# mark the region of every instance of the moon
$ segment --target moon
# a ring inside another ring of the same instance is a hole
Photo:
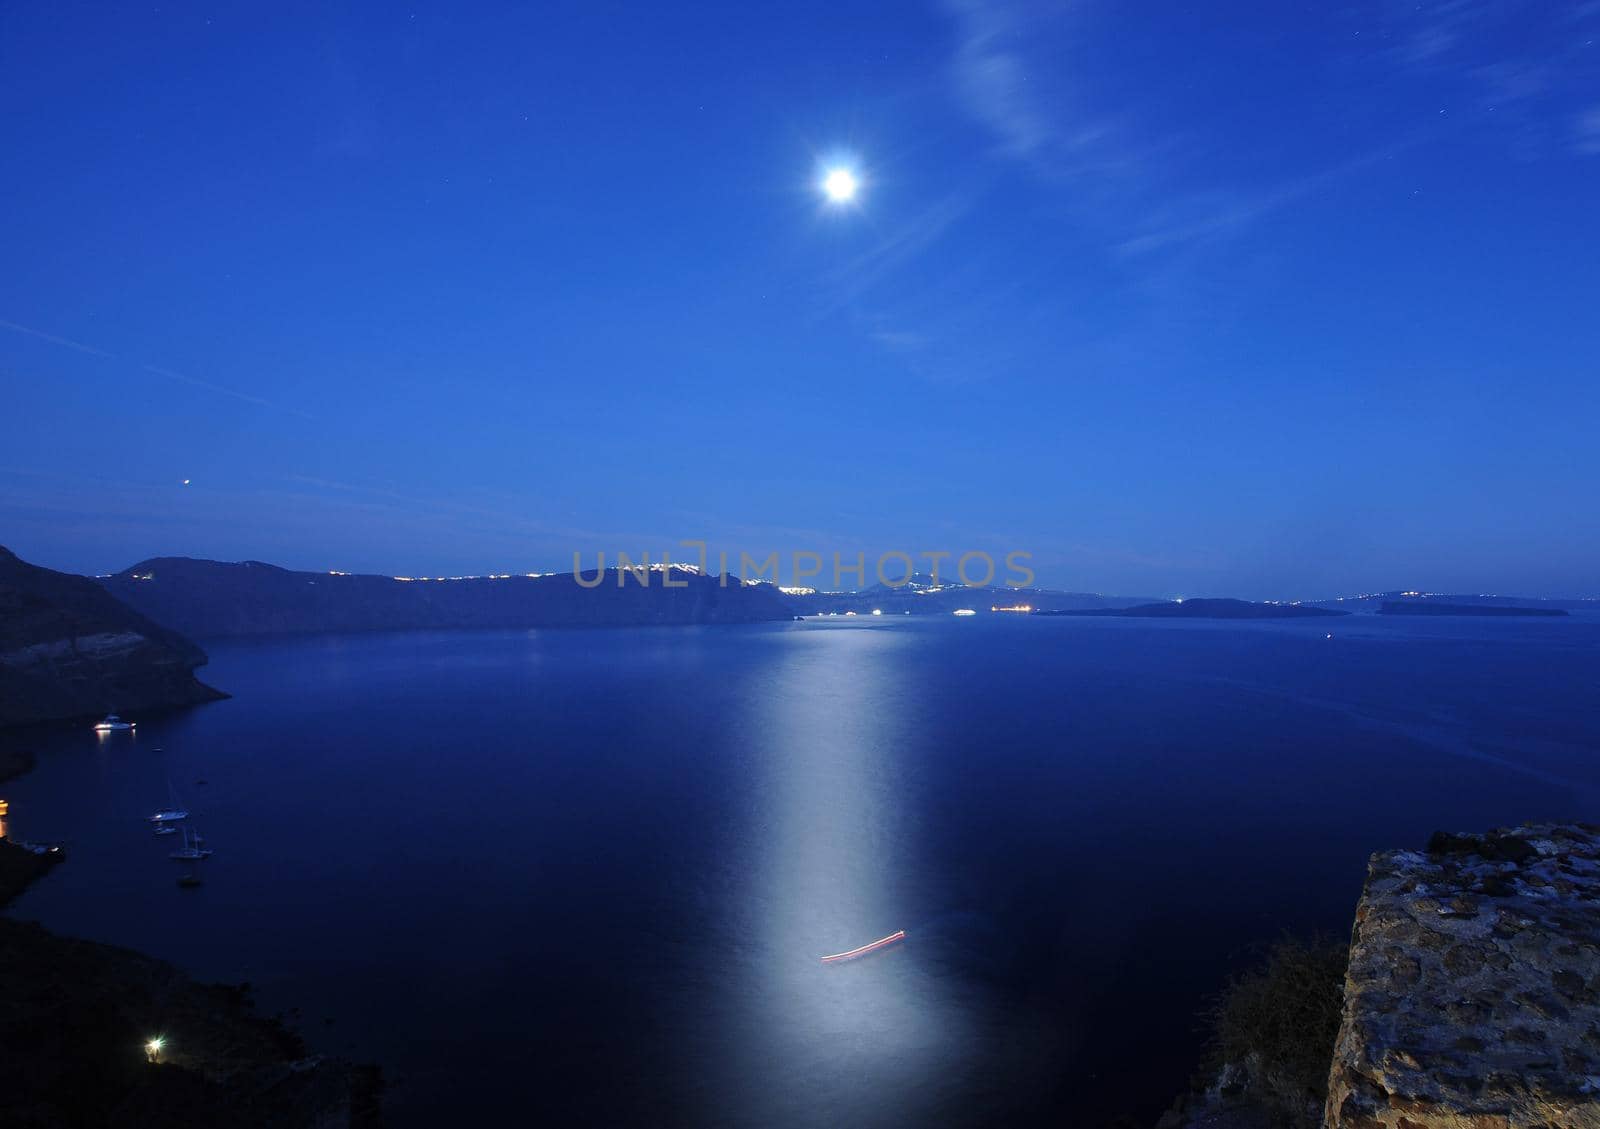
[[[860,186],[859,180],[849,168],[839,167],[828,170],[822,182],[822,188],[829,200],[835,203],[846,203],[855,198]]]

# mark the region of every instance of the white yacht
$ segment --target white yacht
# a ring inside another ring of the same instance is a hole
[[[131,731],[136,727],[136,723],[122,720],[117,714],[109,714],[101,721],[95,724],[94,728],[96,732]]]

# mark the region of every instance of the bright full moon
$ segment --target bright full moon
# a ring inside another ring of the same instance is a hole
[[[837,168],[828,172],[822,184],[823,190],[831,201],[838,203],[846,202],[854,198],[859,187],[859,183],[856,177],[849,169]]]

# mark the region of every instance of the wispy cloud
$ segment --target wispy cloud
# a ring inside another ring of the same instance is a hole
[[[130,362],[116,354],[85,343],[45,332],[0,318],[0,328],[26,335],[66,348],[108,360],[135,364],[139,370],[169,380],[200,388],[250,404],[295,415],[314,422],[316,417],[302,410],[234,389],[218,383],[149,364]]]
[[[1065,84],[1063,67],[1040,65],[1038,41],[1071,33],[1063,25],[1072,13],[1062,0],[944,0],[944,8],[954,20],[956,41],[951,68],[956,101],[993,136],[997,155],[1029,161],[1039,172],[1060,176],[1136,165],[1141,159],[1113,116],[1089,112]]]
[[[1581,113],[1575,121],[1573,129],[1573,151],[1581,155],[1600,155],[1600,105],[1596,105]]]
[[[533,535],[574,548],[598,544],[607,548],[632,549],[676,544],[676,536],[659,531],[607,531],[584,527],[554,525],[529,516],[528,511],[461,502],[447,497],[427,496],[399,491],[383,486],[335,480],[304,474],[290,474],[283,480],[297,487],[358,499],[361,506],[373,509],[393,509],[403,513],[486,523],[486,527],[508,536]],[[485,496],[482,491],[474,491],[473,498]],[[514,507],[518,499],[504,499]]]
[[[1051,118],[1037,106],[1028,85],[1029,75],[1026,60],[1013,46],[1025,23],[1020,8],[976,0],[948,0],[948,6],[959,23],[957,50],[953,65],[959,95],[974,116],[994,132],[1001,152],[1022,158],[1033,155],[1052,138],[1054,130]]]
[[[1470,106],[1492,116],[1494,126],[1516,156],[1527,159],[1566,155],[1569,149],[1557,123],[1566,122],[1571,108],[1557,103],[1592,87],[1596,71],[1594,44],[1600,21],[1600,3],[1528,5],[1496,0],[1437,0],[1433,2],[1354,10],[1371,18],[1394,44],[1384,56],[1398,73],[1429,82],[1442,100],[1465,96]]]
[[[175,381],[206,389],[231,397],[240,401],[268,408],[285,411],[308,420],[314,420],[315,417],[299,409],[278,404],[272,401],[220,385],[213,382],[149,364],[143,364],[139,366],[143,371]]]
[[[1418,4],[1408,10],[1399,10],[1403,21],[1398,41],[1391,50],[1392,56],[1403,65],[1430,65],[1442,60],[1461,44],[1472,32],[1474,27],[1490,16],[1495,5],[1493,0],[1440,0],[1430,4]]]
[[[958,102],[995,139],[995,152],[1070,186],[1070,204],[1086,224],[1107,235],[1107,246],[1123,257],[1161,251],[1243,230],[1257,219],[1315,194],[1320,188],[1423,140],[1423,134],[1333,161],[1328,167],[1274,183],[1232,186],[1204,182],[1204,170],[1182,177],[1183,153],[1195,151],[1195,139],[1140,128],[1139,106],[1119,103],[1114,114],[1099,112],[1091,75],[1062,64],[1073,56],[1092,58],[1097,44],[1079,41],[1116,11],[1088,0],[1068,4],[1043,0],[939,0],[952,23],[951,87]],[[1550,131],[1546,121],[1570,121],[1569,113],[1551,114],[1551,100],[1572,89],[1575,77],[1594,68],[1591,23],[1600,20],[1600,2],[1535,10],[1500,0],[1438,0],[1399,7],[1369,0],[1347,10],[1361,58],[1377,64],[1385,77],[1429,84],[1445,105],[1448,87],[1502,124],[1517,130],[1518,147],[1526,155],[1532,130]],[[1575,123],[1569,148],[1582,155],[1593,151],[1591,118],[1585,113]],[[1453,105],[1450,117],[1441,108],[1440,128],[1465,127]],[[1376,77],[1369,71],[1359,81],[1368,88]],[[1384,43],[1374,54],[1366,45]]]
[[[825,279],[828,299],[818,316],[828,316],[857,300],[886,276],[904,266],[936,244],[948,230],[973,208],[981,194],[977,189],[967,188],[948,193],[888,232],[864,252],[836,266]]]
[[[969,237],[968,212],[985,211],[1019,170],[1033,183],[1034,222],[1056,219],[1103,253],[1082,265],[1159,302],[1181,301],[1196,273],[1271,218],[1313,207],[1333,189],[1444,133],[1543,119],[1546,134],[1571,126],[1563,142],[1575,153],[1600,153],[1600,112],[1547,114],[1553,95],[1572,86],[1575,15],[1545,18],[1544,48],[1518,46],[1501,33],[1512,6],[1498,0],[1441,0],[1399,10],[1374,0],[1360,0],[1345,16],[1352,24],[1347,118],[1317,146],[1303,132],[1247,134],[1215,114],[1186,120],[1173,114],[1172,91],[1136,85],[1104,66],[1104,36],[1116,34],[1122,10],[1100,0],[934,0],[950,33],[943,96],[990,138],[989,161],[977,163],[971,186],[934,201],[827,278],[824,317],[848,307],[862,337],[922,380],[979,379],[1012,371],[997,350],[1031,333],[1063,355],[1101,330],[1058,317],[1061,270],[1042,271],[978,323],[970,314],[991,292],[1018,279],[1017,264],[1008,263],[1004,280],[992,277],[981,243],[934,279],[910,269],[936,248]],[[1426,121],[1396,115],[1389,94],[1425,95]],[[1306,130],[1327,130],[1326,120],[1311,113]],[[1218,162],[1219,145],[1241,159]]]
[[[88,354],[108,359],[118,359],[112,354],[83,343],[50,334],[0,318],[0,328],[4,328],[27,335],[64,347]]]
[[[928,336],[923,333],[898,330],[874,330],[869,333],[869,337],[875,342],[892,351],[909,352],[924,348],[928,343]]]
[[[1252,195],[1242,196],[1224,204],[1214,204],[1180,221],[1154,224],[1140,234],[1120,242],[1115,249],[1124,256],[1147,254],[1180,244],[1186,244],[1217,236],[1242,227],[1311,195],[1339,179],[1394,156],[1415,142],[1403,142],[1386,146],[1337,165]]]
[[[1081,88],[1084,80],[1059,64],[1074,35],[1088,33],[1069,6],[1048,0],[941,0],[953,23],[952,87],[958,104],[995,139],[994,154],[1025,164],[1044,183],[1062,188],[1067,212],[1104,237],[1108,251],[1121,255],[1146,254],[1236,229],[1289,198],[1276,191],[1255,195],[1218,190],[1176,192],[1167,187],[1170,168],[1160,178],[1148,175],[1154,153],[1171,154],[1182,148],[1177,138],[1145,136],[1136,140],[1124,106],[1115,116],[1091,111],[1092,93]]]

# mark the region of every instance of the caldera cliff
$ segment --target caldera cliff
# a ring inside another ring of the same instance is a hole
[[[590,572],[579,578],[570,573],[431,579],[294,571],[259,562],[228,563],[186,558],[156,558],[100,580],[111,594],[155,621],[197,639],[291,633],[426,629],[573,627],[751,623],[790,620],[794,614],[773,584],[750,584],[682,569]]]

